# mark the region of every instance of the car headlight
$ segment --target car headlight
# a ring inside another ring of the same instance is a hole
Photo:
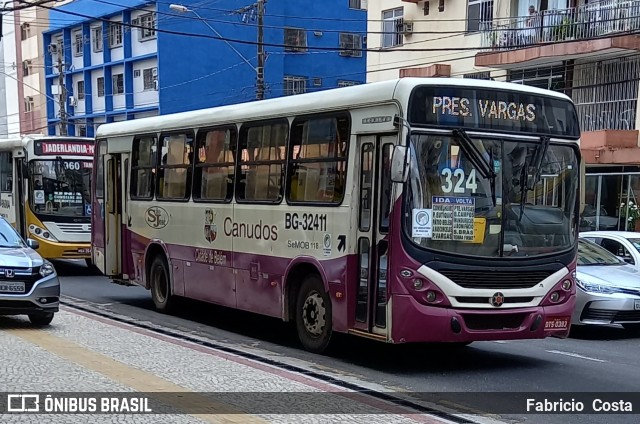
[[[55,273],[55,269],[51,263],[47,261],[45,261],[41,267],[39,272],[42,277],[46,277]]]
[[[604,285],[588,282],[578,279],[576,279],[576,285],[584,291],[589,293],[600,294],[610,294],[617,293],[621,291],[619,288],[610,286]]]

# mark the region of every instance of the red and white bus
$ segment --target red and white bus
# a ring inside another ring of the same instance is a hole
[[[464,345],[474,341],[567,337],[574,304],[580,181],[579,126],[572,100],[559,93],[508,83],[462,79],[405,78],[384,82],[102,125],[96,137],[92,218],[93,262],[115,282],[149,288],[157,310],[168,311],[175,296],[189,298],[294,321],[303,346],[310,351],[323,352],[334,332],[349,333],[392,343],[445,342]]]

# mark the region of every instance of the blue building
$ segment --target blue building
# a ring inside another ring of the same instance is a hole
[[[66,121],[67,134],[93,136],[97,126],[104,123],[250,101],[259,97],[257,86],[259,46],[257,41],[260,27],[263,35],[264,81],[263,99],[366,82],[366,55],[361,49],[366,48],[366,12],[357,0],[325,0],[311,3],[286,0],[268,0],[263,3],[264,14],[261,27],[259,16],[260,4],[245,0],[228,0],[223,3],[188,0],[178,3],[128,0],[90,1],[77,0],[56,8],[50,15],[50,29],[44,33],[48,134],[61,134],[61,122]],[[61,116],[60,99],[65,98],[65,114]]]

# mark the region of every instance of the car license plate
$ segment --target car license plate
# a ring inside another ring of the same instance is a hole
[[[640,300],[634,300],[634,310],[640,310]]]
[[[558,330],[567,329],[570,321],[570,318],[566,317],[555,317],[553,318],[547,318],[546,322],[545,323],[545,329],[552,330]]]
[[[19,293],[24,293],[25,289],[25,283],[21,282],[4,282],[0,283],[0,292]]]
[[[78,253],[83,254],[87,254],[91,253],[91,248],[79,248],[78,251]]]

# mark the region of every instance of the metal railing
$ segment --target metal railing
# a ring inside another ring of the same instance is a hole
[[[603,0],[596,3],[590,3],[572,8],[547,10],[528,16],[496,19],[491,21],[481,22],[480,29],[483,49],[494,50],[505,50],[522,48],[537,44],[595,38],[640,30],[640,0]]]

